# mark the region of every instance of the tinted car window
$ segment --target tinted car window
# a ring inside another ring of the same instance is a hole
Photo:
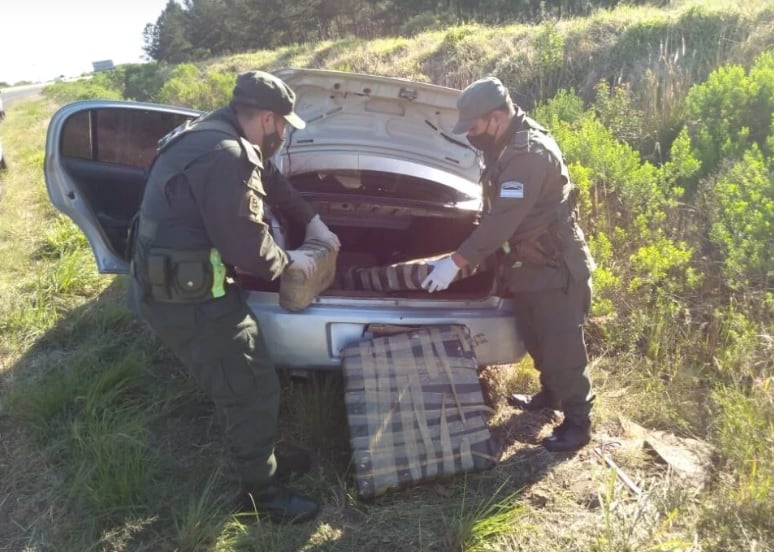
[[[61,142],[63,156],[141,168],[147,167],[155,155],[158,140],[190,117],[178,114],[144,110],[104,108],[81,112],[69,118],[65,125]]]

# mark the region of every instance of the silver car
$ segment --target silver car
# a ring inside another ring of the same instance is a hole
[[[305,130],[288,129],[286,144],[273,160],[342,241],[338,271],[357,266],[382,266],[454,250],[477,224],[481,206],[478,157],[469,145],[448,133],[455,121],[458,90],[400,79],[320,70],[292,69],[277,73],[297,92],[297,111],[307,123]],[[516,329],[512,302],[504,297],[493,270],[484,270],[438,294],[421,291],[374,292],[345,289],[336,285],[324,292],[304,311],[292,314],[278,305],[278,283],[245,276],[240,283],[249,290],[249,306],[257,317],[276,365],[287,368],[339,368],[342,348],[358,340],[397,330],[453,323],[469,328],[480,366],[517,362],[525,353]],[[62,107],[50,121],[46,145],[45,174],[50,201],[85,233],[93,249],[100,273],[127,273],[128,265],[124,250],[129,222],[141,204],[146,171],[154,156],[157,140],[186,120],[201,114],[191,109],[145,103],[95,100],[76,102]],[[276,242],[285,246],[289,238],[280,220],[270,219]]]

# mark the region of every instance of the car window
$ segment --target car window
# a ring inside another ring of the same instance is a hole
[[[61,152],[63,156],[141,168],[147,167],[154,158],[158,140],[170,131],[191,117],[180,114],[136,109],[116,108],[102,108],[80,112],[67,119],[62,133]]]

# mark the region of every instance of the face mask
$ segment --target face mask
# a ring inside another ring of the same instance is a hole
[[[488,133],[488,130],[492,119],[490,118],[483,133],[474,136],[468,135],[466,137],[470,144],[477,150],[485,152],[495,148],[495,136]]]
[[[284,143],[284,139],[281,138],[275,126],[274,131],[270,134],[264,136],[261,145],[261,151],[265,159],[271,158],[273,156],[278,152]]]
[[[471,145],[476,149],[483,152],[488,151],[494,148],[495,144],[495,137],[487,133],[483,133],[475,136],[466,136]]]

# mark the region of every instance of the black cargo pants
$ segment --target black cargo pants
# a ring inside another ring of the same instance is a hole
[[[566,418],[580,423],[588,420],[593,398],[587,367],[588,357],[583,334],[583,325],[589,313],[591,298],[591,281],[576,282],[571,277],[566,287],[515,293],[517,328],[539,373],[542,387],[560,401]]]
[[[225,440],[238,477],[244,486],[255,489],[265,485],[274,473],[276,466],[273,450],[276,434],[280,392],[279,379],[274,365],[268,354],[256,320],[236,288],[230,288],[225,297],[200,303],[182,304],[161,303],[146,299],[135,300],[134,308],[182,362],[215,406],[225,425]],[[135,282],[133,291],[137,297],[138,286]]]

